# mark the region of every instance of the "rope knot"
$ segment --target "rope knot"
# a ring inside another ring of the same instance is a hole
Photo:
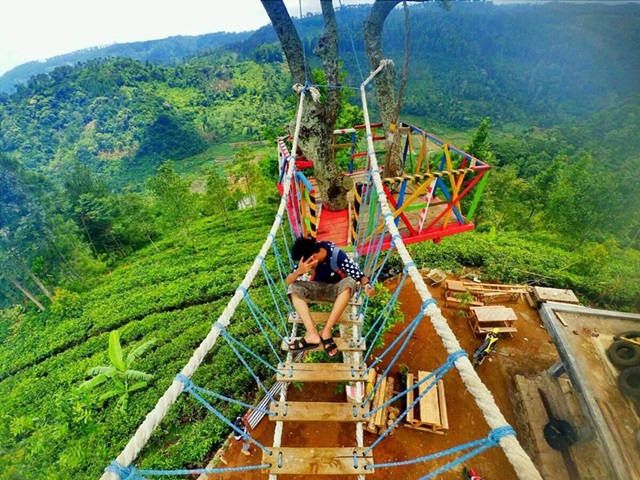
[[[503,438],[509,436],[515,436],[516,434],[515,430],[509,425],[505,425],[494,429],[489,433],[487,438],[492,445],[497,446],[499,445],[499,441]]]
[[[104,473],[113,473],[118,476],[122,480],[128,480],[136,478],[136,468],[132,465],[126,467],[117,462],[117,460],[113,460],[110,465],[105,468]]]
[[[456,351],[449,355],[447,359],[447,363],[451,366],[455,366],[455,362],[460,358],[465,357],[469,356],[468,355],[466,351],[462,349]]]
[[[416,266],[414,262],[413,261],[409,261],[405,266],[403,270],[404,273],[408,273],[409,269],[409,268],[414,267]],[[424,307],[424,304],[423,305]]]
[[[421,311],[425,314],[426,314],[427,309],[429,306],[430,305],[437,305],[436,299],[430,298],[423,303],[421,307]]]
[[[243,286],[241,285],[235,290],[242,292],[242,293],[245,298],[248,297],[248,293],[247,289]]]
[[[190,392],[194,386],[191,380],[186,376],[182,374],[177,374],[175,378],[173,379],[182,382],[184,385],[183,391],[186,392]]]

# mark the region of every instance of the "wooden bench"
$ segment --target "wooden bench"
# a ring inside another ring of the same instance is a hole
[[[445,394],[443,381],[439,380],[421,399],[418,404],[409,410],[406,417],[407,427],[423,431],[442,434],[449,429]],[[423,393],[432,383],[436,376],[434,376],[418,386],[418,394],[413,390],[407,391],[407,407],[409,407],[419,395]],[[415,375],[410,372],[407,376],[407,390],[415,385]],[[424,371],[418,371],[418,382],[429,376],[432,372]]]
[[[450,296],[445,297],[445,306],[448,307],[452,305],[454,306],[458,306],[461,308],[467,309],[472,306],[484,306],[483,302],[475,301],[467,302],[465,303],[462,299]]]
[[[512,336],[518,329],[513,325],[517,320],[517,316],[514,311],[510,308],[502,306],[474,306],[470,308],[469,323],[473,333],[477,337],[482,336],[492,331],[497,328],[499,333],[503,333]]]

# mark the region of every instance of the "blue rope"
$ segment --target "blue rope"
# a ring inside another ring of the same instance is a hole
[[[388,352],[393,349],[398,342],[404,337],[406,336],[406,338],[392,361],[389,366],[390,367],[392,366],[396,359],[403,350],[410,339],[412,334],[417,328],[417,327],[424,316],[424,312],[421,310],[405,329],[398,336],[390,345],[366,370],[361,376],[365,376],[371,368],[372,368],[381,361]],[[364,365],[364,360],[361,366],[361,369]]]
[[[446,450],[422,457],[402,461],[368,465],[364,466],[366,470],[377,468],[393,467],[421,463],[453,454],[469,449],[474,448],[462,456],[431,473],[420,478],[420,480],[425,480],[433,478],[443,472],[451,469],[465,462],[469,459],[477,455],[494,446],[498,446],[501,439],[507,436],[515,435],[515,432],[511,426],[507,425],[495,429],[490,432],[486,438],[481,439],[466,443]]]
[[[280,340],[285,341],[284,337],[275,327],[271,322],[264,314],[257,305],[253,302],[249,296],[248,291],[243,286],[239,286],[237,290],[243,291],[244,299],[248,307],[260,329],[267,341],[278,361],[281,362],[280,357],[273,345],[269,337],[266,333],[260,321],[259,316],[267,323],[280,339]]]
[[[140,470],[133,466],[125,467],[121,465],[114,459],[110,465],[105,468],[105,473],[114,473],[122,480],[128,480],[143,479],[142,475],[155,476],[179,476],[199,474],[208,474],[247,471],[270,468],[272,464],[266,464],[235,467],[229,467],[209,469],[194,469],[190,470],[186,469],[170,470]]]
[[[384,306],[379,316],[361,340],[361,343],[368,338],[371,333],[375,330],[376,334],[367,351],[363,358],[368,358],[383,331],[383,327],[386,323],[386,321],[396,304],[407,277],[406,272],[402,277],[396,289],[389,300]],[[385,322],[381,322],[384,317]]]
[[[232,339],[227,333],[224,327],[221,324],[217,323],[215,324],[221,331],[222,335],[228,343],[230,347],[252,376],[257,383],[263,390],[270,399],[277,407],[278,403],[261,381],[239,352],[236,349],[231,342],[236,339]],[[270,364],[268,368],[273,368]],[[264,362],[261,358],[260,361]]]
[[[276,260],[276,262],[281,283],[285,292],[285,296],[283,300],[289,314],[293,312],[293,309],[291,303],[286,295],[287,286],[286,283],[286,273],[288,270],[285,265],[279,250],[276,242],[275,235],[271,234],[269,235],[273,235],[273,248]],[[289,337],[287,328],[285,326],[285,331]],[[290,268],[293,269],[293,263]]]
[[[281,311],[280,307],[276,298],[274,291],[278,293],[280,300],[284,302],[281,291],[279,290],[275,281],[269,272],[263,259],[262,268],[269,291],[275,307],[286,337],[289,337],[287,326],[285,322],[285,318]]]
[[[466,356],[468,354],[463,350],[458,350],[449,356],[444,364],[435,371],[416,384],[413,388],[417,388],[418,387],[429,379],[435,376],[434,380],[429,385],[405,410],[386,430],[368,449],[363,452],[365,455],[368,453],[390,433],[405,417],[420,401],[447,372],[453,368],[456,360],[462,356]],[[385,378],[389,370],[389,368],[382,374],[381,379]],[[369,414],[365,414],[365,416],[370,415],[371,411]],[[375,388],[379,388],[377,384]],[[391,404],[390,400],[387,404]],[[408,392],[409,388],[405,391]]]
[[[217,399],[225,401],[242,406],[249,409],[254,410],[267,415],[275,416],[276,412],[269,411],[243,402],[217,393],[203,388],[196,385],[190,382],[189,388],[198,392],[212,396]],[[180,381],[186,385],[188,384],[184,379],[190,380],[182,374],[178,374],[175,379]],[[185,387],[185,391],[187,391],[187,387]]]
[[[223,473],[234,472],[249,471],[270,468],[272,464],[263,464],[259,465],[255,465],[235,467],[228,467],[209,469],[178,470],[138,470],[138,472],[144,475],[155,476],[169,476],[192,475],[196,474],[200,475],[205,474]]]
[[[387,231],[387,226],[385,221],[381,232],[374,235],[368,245],[374,245],[374,241],[376,246],[374,250],[367,253],[367,258],[365,262],[365,272],[369,275],[371,274],[380,252],[384,237]],[[378,209],[375,220],[373,226],[378,225],[379,219],[379,215],[380,209]],[[391,215],[388,211],[384,216]]]
[[[239,352],[234,348],[233,344],[237,345],[254,358],[261,363],[266,367],[272,370],[277,373],[279,372],[275,367],[265,360],[259,356],[255,354],[252,350],[237,339],[232,335],[225,329],[220,329],[222,330],[220,333],[229,344],[231,348],[236,354],[236,355],[240,356]],[[219,324],[215,324],[219,327],[222,326]]]
[[[289,269],[285,268],[282,270],[287,271],[293,269],[294,265],[293,258],[292,260],[288,239],[287,241],[287,236],[284,230],[283,222],[281,220],[280,226],[281,234],[282,232],[283,241],[289,262]],[[290,229],[290,233],[293,234],[293,231],[289,221]],[[282,217],[280,214],[280,218],[282,219]]]
[[[113,460],[110,465],[105,468],[104,473],[113,473],[118,476],[122,480],[134,480],[138,478],[136,468],[132,465],[126,467],[117,462],[117,460]]]
[[[256,445],[267,454],[271,455],[271,451],[254,439],[244,431],[240,429],[231,422],[214,407],[197,393],[194,388],[195,386],[188,377],[178,374],[175,379],[184,383],[185,387],[184,391],[186,391],[196,399],[212,413],[230,427],[237,433],[241,435],[243,439]]]

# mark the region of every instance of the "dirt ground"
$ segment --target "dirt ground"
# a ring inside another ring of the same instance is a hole
[[[518,330],[511,338],[500,338],[497,350],[477,369],[477,373],[494,396],[497,405],[509,423],[515,428],[521,443],[526,432],[520,431],[517,413],[520,408],[516,399],[515,374],[530,376],[544,371],[558,360],[558,353],[537,312],[523,298],[515,302],[502,303],[515,311],[519,320],[514,324]],[[388,436],[372,451],[375,463],[416,458],[445,450],[486,436],[489,428],[473,397],[467,391],[456,369],[452,369],[443,377],[450,428],[442,435],[403,427],[398,428],[393,436]],[[396,390],[400,390],[399,365],[406,365],[411,373],[420,370],[434,371],[446,360],[447,354],[429,319],[425,317],[391,371],[396,380]],[[355,428],[352,424],[295,423],[285,425],[282,446],[303,446],[313,437],[313,446],[355,446]],[[430,290],[462,347],[470,356],[483,340],[474,337],[466,317],[459,308],[446,308],[443,294],[444,282]],[[476,470],[486,480],[516,480],[517,476],[502,450],[497,446],[467,461],[466,465]],[[399,467],[378,469],[366,478],[373,480],[392,479],[417,479],[432,472],[455,458],[450,456],[426,463]],[[421,300],[410,280],[405,283],[399,299],[406,321],[397,325],[387,334],[386,345],[390,344],[420,310]],[[306,384],[301,391],[295,388],[289,388],[289,400],[344,401],[344,393],[334,392],[335,385]],[[231,440],[229,448],[222,454],[228,466],[261,464],[262,452],[252,445],[250,457],[240,454],[241,443]],[[250,434],[264,445],[272,446],[275,423],[265,418]],[[208,477],[241,480],[263,480],[269,477],[259,471],[249,471]],[[447,480],[462,479],[462,465],[441,474],[436,478]],[[365,431],[365,445],[370,445],[379,437]],[[397,279],[391,279],[385,283],[390,292],[396,288]],[[345,477],[313,476],[318,480],[326,480]],[[290,475],[281,478],[301,479],[306,477]],[[383,371],[387,364],[382,362],[378,371]]]

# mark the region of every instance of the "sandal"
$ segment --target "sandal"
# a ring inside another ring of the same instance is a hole
[[[330,337],[326,339],[321,339],[324,348],[328,356],[331,358],[335,357],[339,352],[336,344],[333,338],[334,337]]]
[[[289,352],[301,352],[314,349],[319,347],[319,343],[308,343],[304,337],[301,339],[294,339],[293,343],[289,344]]]

